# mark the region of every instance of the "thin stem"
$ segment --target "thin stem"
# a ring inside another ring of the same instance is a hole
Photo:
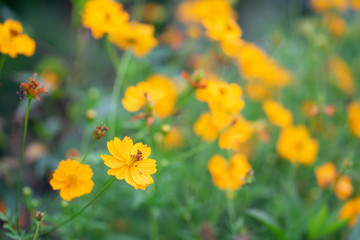
[[[23,157],[25,143],[26,137],[27,128],[28,124],[28,120],[30,108],[31,99],[29,99],[28,102],[26,114],[25,119],[23,134],[21,150],[20,157],[20,161],[18,171],[17,182],[16,201],[16,225],[18,229],[19,210],[20,192],[20,184],[22,167]]]
[[[245,226],[246,214],[247,205],[248,201],[248,188],[246,184],[244,187],[243,205],[242,211],[243,215],[243,226]]]
[[[2,54],[0,60],[0,75],[1,73],[5,63],[6,57],[6,55],[4,54]]]
[[[234,191],[233,193],[230,189],[229,192],[226,194],[229,196],[226,196],[227,208],[228,213],[229,217],[229,221],[231,229],[232,235],[235,235],[235,216],[235,210],[234,206],[233,197]]]
[[[81,161],[81,163],[84,163],[88,155],[92,149],[96,141],[97,140],[93,139],[92,144],[91,143],[90,147],[85,155]]]
[[[38,235],[41,223],[41,221],[38,221],[36,225],[36,230],[34,235],[33,240],[36,240]]]
[[[54,231],[67,223],[71,221],[81,214],[83,212],[99,197],[106,189],[107,188],[116,180],[116,177],[113,177],[96,195],[79,211],[69,218],[56,226],[49,230],[44,233],[40,234],[43,235],[44,235]]]
[[[159,239],[158,234],[158,226],[157,219],[155,215],[154,209],[150,209],[150,214],[149,218],[150,224],[149,223],[150,229],[149,228],[150,232],[150,239],[153,240],[157,240]]]
[[[124,78],[129,61],[131,56],[131,52],[130,51],[126,51],[122,56],[122,57],[118,65],[116,73],[116,77],[112,93],[110,108],[110,112],[108,121],[109,123],[109,136],[112,137],[115,135],[115,125],[117,109],[117,103],[119,102],[119,98],[122,85],[124,81]]]

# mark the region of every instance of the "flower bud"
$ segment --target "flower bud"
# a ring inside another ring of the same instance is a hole
[[[94,140],[99,140],[106,135],[106,131],[107,131],[110,129],[107,127],[102,123],[101,125],[96,127],[93,131],[93,136]]]

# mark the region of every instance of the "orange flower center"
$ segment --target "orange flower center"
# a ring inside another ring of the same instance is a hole
[[[14,37],[18,36],[19,34],[20,36],[20,32],[15,29],[10,29],[10,31],[9,31],[11,36]]]
[[[143,160],[142,152],[139,150],[138,149],[136,154],[134,154],[130,155],[130,158],[128,162],[127,163],[128,166],[132,165],[134,162],[138,162],[142,160]],[[137,167],[137,164],[136,165]]]
[[[74,174],[69,174],[68,177],[69,184],[75,184],[77,181],[77,176]]]

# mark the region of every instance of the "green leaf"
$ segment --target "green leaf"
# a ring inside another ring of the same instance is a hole
[[[357,221],[357,223],[351,232],[350,235],[347,239],[348,240],[358,240],[360,235],[360,216]]]
[[[268,227],[268,229],[272,232],[277,236],[279,240],[286,240],[285,234],[284,233],[281,228],[279,223],[268,214],[265,212],[261,210],[255,209],[247,209],[246,212],[247,215],[259,221]]]
[[[328,209],[326,205],[323,205],[316,214],[315,216],[311,216],[309,217],[310,221],[308,223],[308,235],[310,239],[317,239],[323,232],[323,227],[328,215]]]

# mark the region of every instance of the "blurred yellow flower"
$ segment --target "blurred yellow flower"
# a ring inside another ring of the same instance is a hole
[[[341,12],[345,12],[347,10],[348,4],[348,0],[311,0],[310,2],[312,7],[315,12],[324,12],[330,10],[336,10]]]
[[[156,167],[156,161],[148,158],[151,152],[151,148],[144,145],[141,142],[134,145],[132,140],[128,137],[126,137],[122,140],[115,137],[114,140],[107,142],[107,146],[109,151],[111,155],[101,155],[101,157],[104,161],[104,164],[110,168],[107,173],[110,175],[114,176],[118,179],[121,180],[125,179],[125,181],[136,189],[145,190],[148,185],[153,183],[153,179],[150,174],[154,174],[157,170]]]
[[[193,129],[196,134],[201,137],[202,140],[209,142],[216,140],[219,134],[219,130],[217,126],[215,124],[213,117],[210,113],[203,113],[198,119],[195,123]]]
[[[227,149],[231,149],[236,151],[241,149],[242,145],[242,143],[246,142],[252,135],[253,131],[253,127],[251,123],[247,121],[242,118],[238,118],[235,122],[234,124],[233,124],[221,134],[219,140],[219,144],[220,148]]]
[[[357,197],[347,201],[342,208],[339,215],[339,219],[341,220],[350,219],[349,226],[353,226],[355,225],[360,214],[360,196]]]
[[[171,80],[167,77],[163,75],[158,74],[154,74],[147,78],[146,81],[138,83],[135,87],[131,86],[125,91],[125,96],[122,100],[122,104],[126,110],[131,112],[135,112],[145,107],[146,112],[150,108],[153,114],[158,117],[163,118],[168,117],[172,113],[174,109],[177,96],[175,87]]]
[[[246,84],[244,89],[247,97],[252,100],[258,101],[262,101],[262,100],[272,96],[272,93],[269,87],[264,84],[263,84],[260,82],[250,82]]]
[[[178,148],[182,146],[184,140],[182,132],[179,128],[172,126],[169,131],[168,131],[165,133],[163,143],[164,141],[164,147],[167,149],[174,149]]]
[[[348,106],[347,108],[348,122],[350,129],[354,135],[355,134],[359,139],[360,137],[360,104],[357,102],[351,102]]]
[[[59,77],[57,73],[54,71],[48,70],[41,72],[41,78],[44,83],[45,87],[51,91],[53,91],[57,89],[60,85],[61,82]]]
[[[296,162],[307,165],[311,165],[315,160],[317,155],[318,149],[318,142],[314,139],[312,139],[308,130],[305,126],[301,125],[297,126],[294,126],[283,128],[280,134],[279,138],[277,142],[277,150],[281,157],[288,159],[291,163],[296,163]]]
[[[353,10],[358,11],[360,10],[360,0],[352,0],[350,1],[351,5],[351,6]]]
[[[113,30],[120,29],[126,24],[129,19],[128,13],[124,11],[121,3],[118,3],[112,0],[90,0],[85,3],[82,15],[82,22],[84,27],[91,29],[92,34],[94,38],[100,38],[104,36],[104,34],[108,33]]]
[[[2,24],[0,24],[0,53],[8,55],[12,58],[16,58],[18,54],[26,55],[25,56],[29,57],[33,55],[35,51],[36,45],[35,41],[27,35],[22,33],[23,29],[20,22],[8,19]]]
[[[134,52],[135,56],[141,57],[145,55],[155,47],[159,43],[154,36],[155,29],[153,25],[134,22],[130,22],[109,32],[109,40],[122,49],[128,49]]]
[[[347,26],[346,22],[343,18],[339,16],[329,15],[330,16],[325,16],[324,20],[324,24],[331,34],[337,37],[341,37],[341,36],[345,35],[345,34],[347,30]]]
[[[75,160],[68,159],[60,162],[58,167],[53,174],[51,179],[50,184],[54,190],[60,190],[60,197],[65,200],[69,201],[75,198],[89,193],[92,191],[94,184],[92,180],[93,173],[89,165],[85,164],[82,164]]]
[[[351,196],[353,192],[353,187],[352,183],[351,178],[347,176],[344,176],[340,178],[336,184],[335,189],[335,194],[340,200],[344,200]]]
[[[245,156],[240,154],[234,154],[230,159],[230,161],[228,161],[220,155],[214,155],[210,160],[208,164],[208,169],[212,177],[213,182],[219,189],[224,190],[236,190],[240,188],[245,182],[244,180],[251,169],[251,165],[248,162]]]
[[[329,69],[330,73],[334,76],[336,80],[335,83],[338,88],[343,92],[349,95],[354,93],[355,89],[355,85],[354,83],[353,76],[349,67],[345,61],[339,57],[333,57],[329,62]]]
[[[337,173],[336,172],[336,168],[334,164],[329,162],[315,168],[315,174],[317,181],[318,185],[322,188],[325,188],[330,186],[335,182]]]
[[[269,99],[265,101],[264,101],[262,107],[263,105],[263,109],[271,123],[279,127],[286,127],[292,125],[292,114],[289,110],[285,108],[279,103],[275,101]]]
[[[242,31],[240,27],[233,18],[229,18],[217,17],[214,17],[210,18],[204,19],[202,23],[206,30],[206,33],[209,38],[216,41],[223,42],[231,41],[240,38],[242,34]]]

